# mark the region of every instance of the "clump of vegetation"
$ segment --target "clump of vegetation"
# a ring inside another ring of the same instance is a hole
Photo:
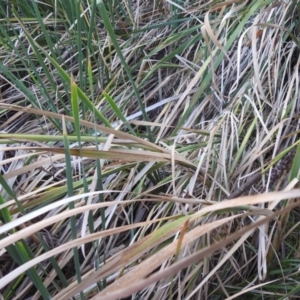
[[[300,163],[299,128],[300,5],[298,1],[187,1],[175,0],[139,1],[63,0],[31,1],[2,1],[0,8],[0,169],[0,255],[1,267],[0,290],[3,299],[138,299],[284,299],[299,295],[298,272],[300,262],[298,180]]]

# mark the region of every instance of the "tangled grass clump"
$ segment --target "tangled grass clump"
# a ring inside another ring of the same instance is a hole
[[[72,1],[50,0],[41,2],[14,0],[0,6],[0,233],[0,292],[3,299],[177,299],[284,299],[298,296],[299,242],[299,196],[298,184],[300,161],[299,137],[299,25],[300,21],[298,1],[157,1]]]

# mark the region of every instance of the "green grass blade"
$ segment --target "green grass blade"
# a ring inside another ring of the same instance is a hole
[[[66,162],[66,171],[67,179],[68,195],[69,197],[73,196],[73,180],[72,171],[73,169],[71,165],[71,159],[69,143],[67,137],[66,129],[65,128],[64,120],[63,118],[64,140],[64,146]],[[79,256],[77,247],[76,246],[73,250],[74,258],[74,262],[76,273],[77,281],[81,283],[81,274],[80,269]],[[76,239],[77,237],[77,233],[76,220],[74,216],[73,215],[70,219],[71,233],[72,239]],[[69,205],[69,209],[73,209],[75,207],[74,202],[70,202]],[[83,297],[83,293],[81,293],[81,299],[85,299]]]
[[[133,89],[139,105],[139,107],[142,113],[143,117],[145,121],[149,121],[146,111],[138,90],[135,83],[128,66],[125,60],[122,52],[117,41],[115,34],[112,27],[111,23],[107,14],[106,8],[103,1],[101,0],[97,0],[98,7],[104,23],[107,30],[118,55],[126,72],[130,82]],[[147,129],[148,137],[149,141],[153,141],[153,138],[149,127],[147,125]]]

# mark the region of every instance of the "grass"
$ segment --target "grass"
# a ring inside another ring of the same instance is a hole
[[[298,185],[300,161],[299,130],[299,68],[300,4],[296,1],[242,1],[238,2],[161,0],[153,1],[48,0],[39,2],[14,0],[0,3],[0,256],[1,265],[0,290],[2,299],[150,299],[299,299],[298,271],[300,262]]]

